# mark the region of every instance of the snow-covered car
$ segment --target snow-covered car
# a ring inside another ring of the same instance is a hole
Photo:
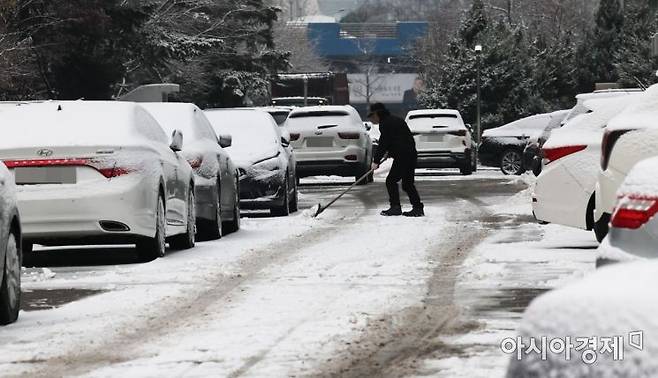
[[[283,137],[280,128],[269,114],[260,110],[240,109],[223,110],[219,109],[208,109],[205,113],[217,135],[232,135],[232,145],[226,149],[237,167],[239,172],[240,206],[244,209],[252,210],[269,209],[272,215],[279,216],[284,216],[296,211],[298,207],[298,196],[295,155],[289,149],[289,141]]]
[[[582,114],[572,119],[560,129],[553,130],[543,149],[544,167],[535,184],[532,199],[533,212],[537,220],[543,223],[554,223],[582,229],[591,230],[594,224],[594,193],[596,185],[602,135],[608,122],[636,100],[638,95],[621,97],[597,99],[586,101],[584,105],[589,109],[589,113]]]
[[[0,325],[5,325],[14,322],[18,317],[21,299],[21,285],[22,245],[21,227],[15,190],[14,179],[4,164],[0,163]]]
[[[0,158],[11,171],[15,179],[24,240],[23,252],[30,253],[34,243],[50,246],[65,245],[122,244],[136,244],[138,255],[145,260],[164,256],[166,240],[173,249],[192,248],[195,242],[194,179],[190,165],[179,152],[182,147],[183,134],[176,129],[170,140],[156,120],[142,107],[134,103],[102,101],[58,101],[36,104],[0,113],[0,122],[12,126],[10,137],[0,139]]]
[[[595,224],[594,229],[599,240],[603,239],[608,231],[608,225],[617,197],[617,191],[628,173],[635,164],[644,159],[658,155],[658,126],[655,121],[658,116],[658,85],[654,85],[645,92],[638,103],[631,106],[625,111],[611,121],[604,135],[601,148],[601,168],[599,172],[596,192],[595,211]]]
[[[464,122],[459,111],[450,109],[425,109],[411,111],[407,114],[406,121],[414,137],[418,154],[418,168],[458,168],[463,175],[469,175],[477,169],[476,149],[472,139],[471,132]]]
[[[639,162],[634,166],[617,192],[617,199],[611,219],[609,232],[597,251],[597,267],[611,262],[626,261],[641,258],[658,258],[658,219],[656,215],[658,211],[658,166],[658,156]]]
[[[658,331],[656,316],[658,312],[658,295],[654,289],[658,284],[658,261],[610,265],[575,283],[542,295],[534,300],[526,310],[519,328],[519,336],[502,339],[499,347],[510,357],[507,373],[508,378],[525,377],[549,378],[554,377],[582,378],[591,377],[611,378],[616,377],[648,378],[655,377],[658,370],[658,345],[655,341]]]
[[[194,170],[197,232],[200,239],[209,240],[220,238],[224,234],[237,231],[240,226],[239,183],[237,170],[225,148],[231,146],[231,138],[227,136],[217,135],[202,110],[193,104],[183,103],[141,103],[151,113],[168,134],[179,128],[184,134],[184,143],[181,153]]]
[[[479,160],[482,165],[500,168],[503,173],[507,175],[519,175],[525,172],[529,168],[524,162],[523,154],[528,142],[537,141],[541,135],[551,122],[552,119],[556,119],[558,123],[563,119],[566,113],[557,113],[554,117],[552,113],[534,115],[518,120],[497,128],[489,129],[484,131],[479,149]]]
[[[286,126],[291,136],[291,144],[294,149],[297,160],[297,169],[299,177],[322,175],[352,176],[358,179],[370,170],[373,156],[371,139],[357,111],[349,105],[343,106],[324,106],[300,108],[293,110],[286,121]],[[365,180],[361,183],[366,183],[372,180]]]

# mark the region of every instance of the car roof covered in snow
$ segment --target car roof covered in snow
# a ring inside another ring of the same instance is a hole
[[[602,268],[571,285],[544,294],[534,300],[525,312],[519,330],[527,345],[529,337],[545,338],[549,339],[570,337],[575,344],[577,337],[607,337],[622,336],[624,345],[624,361],[613,361],[612,353],[599,353],[596,363],[589,365],[584,365],[579,353],[572,349],[572,356],[570,360],[565,359],[563,353],[548,353],[548,361],[542,361],[541,354],[525,354],[521,362],[512,357],[507,376],[541,376],[570,377],[581,376],[604,377],[614,376],[637,377],[652,377],[658,369],[658,343],[652,342],[658,334],[658,322],[655,317],[658,312],[658,295],[655,289],[658,284],[658,261],[642,261],[620,264]],[[642,331],[644,336],[644,351],[629,346],[630,332]],[[586,372],[581,375],[575,372]]]
[[[540,135],[548,125],[552,118],[552,113],[544,113],[530,116],[520,119],[499,127],[486,130],[483,133],[483,137],[519,137],[525,135],[525,136],[534,137]]]
[[[620,114],[611,120],[608,127],[609,130],[628,129],[633,129],[654,128],[658,127],[656,120],[658,117],[658,83],[647,89],[638,99],[636,103],[632,104],[628,107]]]
[[[195,140],[204,138],[209,139],[215,139],[211,124],[206,118],[204,112],[194,104],[190,103],[185,103],[162,102],[158,103],[139,103],[155,117],[167,134],[171,134],[176,129],[183,131],[184,140]]]
[[[599,98],[586,101],[583,105],[590,110],[589,113],[581,114],[570,120],[561,128],[553,130],[549,138],[545,143],[544,148],[553,148],[565,146],[582,145],[596,145],[601,143],[601,135],[611,119],[620,114],[626,108],[640,98],[643,94],[635,94],[621,97],[609,98]]]
[[[50,101],[17,107],[0,113],[0,123],[9,126],[11,136],[0,139],[0,148],[10,148],[61,145],[65,146],[96,145],[136,145],[157,141],[168,144],[168,138],[156,120],[142,107],[136,103],[113,101]]]

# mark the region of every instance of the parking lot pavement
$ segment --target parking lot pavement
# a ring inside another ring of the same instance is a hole
[[[441,374],[453,360],[470,366],[468,358],[502,367],[505,356],[497,352],[493,340],[469,343],[467,338],[484,339],[487,334],[499,336],[515,327],[519,312],[534,295],[584,271],[590,255],[585,235],[579,234],[563,243],[551,239],[555,230],[537,227],[522,210],[509,211],[522,202],[528,179],[504,177],[491,169],[466,178],[451,172],[419,171],[418,184],[428,216],[422,219],[382,218],[377,213],[387,203],[381,175],[375,184],[358,188],[317,219],[305,216],[303,211],[288,218],[269,218],[257,213],[247,213],[241,232],[144,264],[135,263],[130,248],[67,248],[50,250],[36,259],[36,267],[24,269],[26,303],[18,323],[0,329],[0,371],[12,375],[47,376],[73,375],[92,376],[193,376],[352,375],[386,375]],[[324,201],[345,187],[339,179],[302,179],[300,206],[302,210]]]

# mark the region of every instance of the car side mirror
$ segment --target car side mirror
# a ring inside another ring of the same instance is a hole
[[[369,122],[365,122],[363,123],[367,131],[371,131],[372,127],[372,123],[371,125]]]
[[[281,139],[281,145],[284,147],[289,147],[290,145],[290,139],[289,141],[286,137],[282,136]]]
[[[219,136],[219,143],[220,147],[225,148],[230,147],[232,144],[232,136],[227,134],[225,134]]]
[[[173,151],[178,152],[182,150],[183,146],[183,133],[179,130],[177,129],[173,131],[171,141],[170,147]]]
[[[465,126],[472,134],[473,132],[473,128],[471,124],[465,124]]]

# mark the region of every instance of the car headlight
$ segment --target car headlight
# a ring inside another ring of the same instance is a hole
[[[258,161],[253,164],[253,168],[256,170],[273,171],[277,171],[281,170],[279,155],[280,155],[280,151],[274,156],[264,159]]]

